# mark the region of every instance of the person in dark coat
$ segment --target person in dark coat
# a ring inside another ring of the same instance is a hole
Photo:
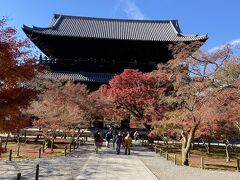
[[[95,150],[97,154],[98,152],[98,150],[100,146],[101,140],[102,139],[100,134],[100,130],[97,130],[94,135],[94,136]]]
[[[121,132],[119,132],[119,133],[116,137],[116,146],[117,144],[116,150],[117,154],[121,154],[120,153],[121,146],[123,142],[123,137]]]
[[[106,145],[109,149],[109,145],[111,138],[112,140],[112,132],[111,131],[107,131],[109,132],[107,133],[105,138],[106,140]]]

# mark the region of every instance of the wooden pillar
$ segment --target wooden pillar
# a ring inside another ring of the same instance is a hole
[[[64,151],[64,156],[66,156],[67,152],[67,146],[65,146]]]
[[[201,168],[204,169],[204,159],[205,158],[201,157]]]
[[[169,160],[169,155],[167,150],[166,153],[166,160]]]
[[[41,149],[43,148],[39,148],[38,157],[39,158],[41,158]]]
[[[177,163],[176,154],[174,154],[174,163],[176,166]]]
[[[9,156],[9,161],[12,161],[12,149],[10,149]]]
[[[17,146],[17,157],[19,157],[20,151],[20,141]]]
[[[36,168],[35,180],[38,180],[39,178],[39,163],[38,165],[37,163]]]
[[[45,141],[44,139],[42,146],[42,151],[44,154],[45,150]]]

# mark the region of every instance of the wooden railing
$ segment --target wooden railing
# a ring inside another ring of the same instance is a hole
[[[169,148],[163,148],[159,145],[161,144],[151,143],[150,144],[148,140],[147,140],[138,140],[138,144],[139,143],[143,146],[149,146],[147,147],[156,153],[156,154],[158,153],[160,157],[166,158],[166,160],[170,160],[174,162],[175,165],[181,165],[181,162],[177,162],[177,154],[169,154],[168,149]],[[206,168],[205,167],[204,161],[204,157],[200,157],[200,161],[199,159],[200,165],[198,166],[202,169]],[[238,172],[240,172],[240,159],[237,159],[236,166],[237,173]],[[188,155],[188,159],[190,159],[190,152]]]

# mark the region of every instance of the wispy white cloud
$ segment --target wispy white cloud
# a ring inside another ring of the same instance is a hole
[[[229,44],[231,46],[235,47],[239,45],[240,45],[240,38],[238,39],[236,39],[231,41],[225,44]],[[208,50],[209,53],[212,53],[217,51],[223,48],[224,46],[225,45],[220,45],[215,47],[214,47]]]
[[[125,2],[125,6],[123,10],[127,15],[130,18],[142,20],[146,17],[144,15],[136,4],[133,0],[126,0]]]
[[[145,19],[145,15],[143,13],[137,5],[134,0],[119,0],[116,5],[114,9],[115,11],[115,12],[119,10],[123,11],[126,15],[128,18],[132,19],[136,19],[141,20]]]

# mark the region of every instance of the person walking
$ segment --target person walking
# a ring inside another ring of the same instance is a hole
[[[125,155],[128,155],[126,154],[130,155],[130,151],[132,143],[132,139],[129,132],[128,132],[126,137],[124,138],[125,146]]]
[[[94,135],[95,151],[97,154],[98,152],[98,150],[100,146],[101,140],[100,130],[97,130]]]
[[[121,132],[119,132],[119,133],[116,137],[116,146],[117,144],[116,150],[117,154],[120,154],[120,151],[123,140],[123,137]]]
[[[127,133],[125,132],[123,132],[122,137],[122,146],[124,150],[125,148],[125,138],[127,135]]]
[[[112,134],[113,144],[113,149],[115,149],[115,146],[117,134],[117,130],[114,130]]]
[[[109,130],[105,137],[106,143],[106,145],[109,149],[109,145],[111,138],[112,140],[112,132],[110,131]]]

